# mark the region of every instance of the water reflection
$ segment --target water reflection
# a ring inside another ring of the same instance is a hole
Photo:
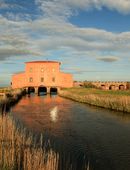
[[[43,97],[36,96],[32,96],[29,98],[25,97],[12,109],[12,113],[15,119],[21,123],[25,127],[30,131],[37,135],[43,133],[44,143],[49,142],[52,150],[59,154],[58,166],[58,170],[83,170],[87,169],[89,161],[89,169],[96,170],[124,170],[124,166],[126,170],[130,169],[130,116],[118,112],[114,112],[107,110],[89,106],[64,99],[58,96],[41,96]]]
[[[58,120],[58,107],[56,105],[54,108],[50,110],[50,115],[51,119],[53,122],[57,122]]]

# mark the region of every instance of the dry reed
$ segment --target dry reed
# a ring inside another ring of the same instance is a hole
[[[33,138],[31,134],[27,136],[25,132],[27,130],[23,130],[21,133],[20,130],[17,128],[16,127],[14,121],[8,116],[3,116],[5,115],[1,116],[0,117],[0,169],[3,170],[7,169],[10,170],[15,170],[13,169],[22,170],[57,170],[58,168],[58,163],[59,155],[57,154],[52,150],[50,149],[47,153],[42,147],[42,135],[41,138],[41,145],[37,147],[35,143],[33,143]]]
[[[64,90],[60,91],[60,96],[64,97],[80,102],[86,103],[92,105],[101,107],[111,109],[113,110],[126,112],[130,113],[130,96],[125,96],[110,94],[106,94],[100,93],[102,94],[97,94],[91,93],[91,90],[89,95],[89,93],[85,94],[84,92],[84,95],[79,93],[78,90],[78,89],[74,91],[74,89],[73,88],[71,92],[71,88],[70,90]],[[82,94],[82,91],[81,92]]]

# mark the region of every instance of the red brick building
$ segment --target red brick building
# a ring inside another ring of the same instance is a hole
[[[17,73],[12,76],[12,87],[13,89],[18,88],[25,88],[29,90],[30,88],[31,90],[34,89],[36,93],[41,88],[47,89],[45,90],[49,93],[52,88],[54,89],[54,88],[58,90],[60,88],[68,88],[73,86],[73,79],[71,74],[64,73],[60,71],[60,64],[62,63],[55,61],[33,61],[29,62],[27,62],[26,61],[25,72],[23,72]]]

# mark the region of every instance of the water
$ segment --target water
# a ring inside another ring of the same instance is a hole
[[[96,170],[130,170],[130,117],[129,115],[104,109],[102,109],[75,102],[62,98],[58,96],[35,96],[27,96],[22,99],[17,105],[12,108],[11,113],[16,120],[18,122],[36,135],[43,134],[43,139],[46,144],[49,140],[49,145],[53,151],[59,154],[59,165],[58,170],[83,170],[87,169]],[[89,168],[85,165],[89,164]]]

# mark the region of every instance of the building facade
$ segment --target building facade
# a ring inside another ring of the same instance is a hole
[[[68,88],[73,87],[73,79],[71,74],[61,72],[60,69],[60,64],[62,63],[55,61],[33,61],[31,62],[26,62],[25,65],[25,72],[23,72],[17,73],[12,76],[12,87],[13,89],[18,88],[27,88],[25,89],[34,88],[36,92],[37,91],[39,87],[45,87],[49,92],[50,88]]]

